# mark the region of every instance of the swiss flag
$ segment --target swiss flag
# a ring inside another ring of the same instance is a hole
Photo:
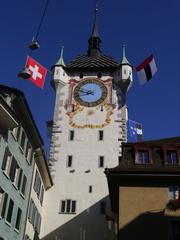
[[[27,58],[26,64],[26,68],[30,71],[31,75],[29,79],[36,85],[41,88],[43,89],[46,75],[47,71],[47,69],[41,65],[35,60],[29,56]]]

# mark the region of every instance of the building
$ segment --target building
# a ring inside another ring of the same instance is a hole
[[[27,102],[22,92],[16,89],[1,85],[0,86],[0,240],[20,240],[24,239],[26,225],[26,221],[28,214],[28,207],[30,202],[29,200],[32,193],[31,189],[35,166],[37,165],[39,169],[44,169],[45,162],[38,152],[43,152],[43,141],[35,124]],[[47,173],[42,173],[42,170],[40,170],[42,178],[48,178]],[[43,180],[45,186],[48,186],[47,180]]]
[[[35,154],[35,161],[33,175],[31,191],[29,202],[28,216],[27,219],[25,235],[25,240],[38,240],[41,227],[42,212],[43,204],[44,192],[48,190],[52,185],[52,181],[46,159],[44,153],[42,149],[38,149]]]
[[[34,239],[38,240],[41,227],[42,212],[43,204],[44,192],[48,190],[52,185],[52,181],[47,163],[47,161],[45,158],[44,151],[43,153],[42,149],[38,149],[35,154],[35,162],[33,175],[31,191],[29,203],[28,215],[26,229],[25,238],[26,240],[30,240]]]
[[[113,232],[108,228],[108,224],[105,217],[110,208],[107,183],[104,174],[104,167],[110,167],[117,166],[121,153],[121,143],[127,141],[127,128],[126,124],[128,119],[126,101],[126,94],[132,83],[132,66],[128,61],[125,54],[125,46],[123,46],[123,55],[120,64],[114,59],[102,53],[100,46],[101,41],[97,27],[97,11],[96,9],[92,33],[88,41],[88,49],[87,54],[79,56],[72,60],[69,64],[65,65],[62,54],[59,60],[52,68],[53,75],[52,83],[56,96],[53,120],[49,163],[54,185],[45,195],[44,202],[42,225],[42,230],[40,235],[42,239],[55,240],[61,239],[65,240],[73,238],[82,240],[103,239],[112,239]]]
[[[171,138],[158,140],[133,143],[124,143],[122,149],[122,158],[118,166],[114,168],[106,169],[105,172],[107,177],[111,202],[113,213],[114,211],[114,221],[116,221],[118,226],[118,235],[117,239],[126,239],[130,240],[135,238],[140,240],[146,239],[148,240],[153,239],[176,240],[180,239],[180,137]]]

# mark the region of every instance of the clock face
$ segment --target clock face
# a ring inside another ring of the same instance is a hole
[[[107,89],[105,85],[101,81],[94,79],[88,79],[81,82],[75,87],[74,92],[74,97],[75,101],[79,103],[81,105],[88,107],[92,107],[96,106],[100,104],[106,99],[107,95]]]

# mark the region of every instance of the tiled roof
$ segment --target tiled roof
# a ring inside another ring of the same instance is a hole
[[[101,56],[94,58],[96,57],[91,57],[87,55],[81,55],[77,57],[68,64],[66,65],[66,69],[71,71],[72,70],[92,70],[96,69],[96,70],[100,69],[107,70],[113,70],[117,68],[119,64],[118,63],[117,61],[110,57],[105,55],[99,55]]]

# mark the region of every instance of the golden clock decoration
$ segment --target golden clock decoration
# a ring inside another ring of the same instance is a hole
[[[98,106],[94,109],[88,109],[86,113],[86,116],[92,116],[96,117],[96,111],[100,111],[100,108],[103,106],[105,114],[105,118],[102,124],[98,124],[88,123],[86,120],[86,123],[82,124],[77,123],[75,119],[75,118],[78,114],[84,110],[85,110],[85,107],[84,107],[79,104],[78,103],[75,107],[75,111],[70,113],[69,114],[69,123],[72,127],[81,129],[88,128],[94,129],[99,128],[103,128],[110,124],[111,122],[111,115],[113,114],[112,109],[112,108],[109,104],[105,104],[100,106]]]

